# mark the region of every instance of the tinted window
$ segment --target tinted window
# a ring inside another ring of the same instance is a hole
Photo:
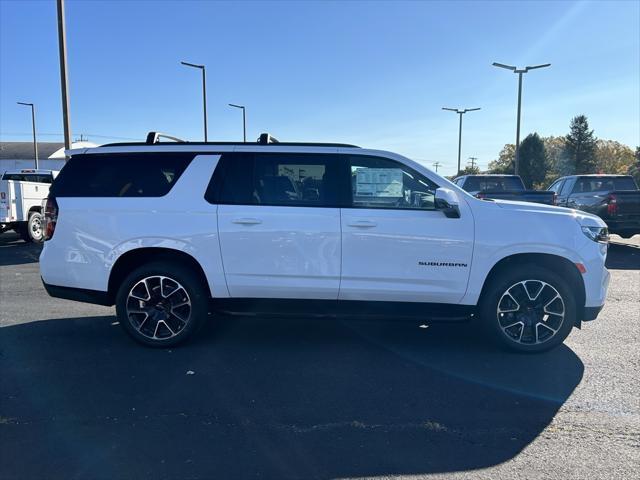
[[[550,191],[552,191],[556,193],[559,193],[561,189],[564,182],[564,180],[559,180],[555,182],[547,189]]]
[[[46,183],[52,183],[52,175],[33,174],[15,173],[11,174],[5,173],[2,178],[2,180],[25,181],[29,182]]]
[[[353,207],[368,208],[417,209],[434,210],[435,190],[439,187],[430,180],[401,163],[388,159],[378,157],[350,156],[350,165],[352,200]]]
[[[215,172],[205,198],[212,203],[285,206],[332,207],[339,206],[338,183],[338,158],[334,155],[273,153],[273,154],[236,154],[224,154]]]
[[[561,187],[559,193],[558,191],[559,195],[569,195],[570,193],[571,188],[572,184],[573,183],[571,178],[567,178],[569,179],[565,179],[564,183]]]
[[[578,179],[572,193],[608,192],[606,191],[623,190],[636,190],[637,187],[634,181],[631,177],[604,177],[599,176],[595,177],[583,177]]]
[[[495,177],[467,177],[463,187],[467,191],[471,192],[488,191],[498,191],[523,190],[523,186],[520,179],[516,177],[502,177],[499,176]]]
[[[167,194],[189,164],[194,155],[193,153],[142,153],[140,154],[98,154],[76,155],[69,160],[53,183],[51,190],[52,196],[67,197],[158,197]]]

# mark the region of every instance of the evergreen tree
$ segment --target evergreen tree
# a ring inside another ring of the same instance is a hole
[[[572,119],[570,125],[570,132],[565,138],[565,151],[568,162],[568,166],[574,171],[570,173],[581,174],[595,173],[596,166],[595,161],[596,139],[594,135],[593,130],[589,130],[588,118],[584,115],[579,115]]]
[[[519,173],[526,187],[529,189],[542,186],[544,182],[547,171],[547,160],[544,143],[537,133],[533,133],[528,135],[521,143],[519,151]]]

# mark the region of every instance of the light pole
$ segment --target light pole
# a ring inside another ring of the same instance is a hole
[[[459,175],[461,170],[461,152],[462,118],[463,115],[468,112],[480,110],[482,108],[460,109],[456,109],[452,108],[442,107],[443,110],[451,111],[459,114],[459,133],[458,156],[458,164],[457,175]]]
[[[206,142],[208,141],[207,128],[207,108],[206,103],[207,105],[206,98],[206,79],[205,66],[181,61],[181,64],[190,67],[196,68],[201,70],[202,74],[203,105],[204,125],[204,141]]]
[[[493,62],[493,66],[510,70],[517,74],[518,74],[518,88],[517,111],[516,143],[515,150],[515,169],[514,174],[519,175],[519,152],[520,134],[521,112],[522,81],[524,72],[525,74],[530,70],[549,67],[550,63],[525,67],[520,69],[514,66]]]
[[[66,42],[66,32],[64,6],[64,0],[57,0],[57,14],[58,32],[59,54],[61,85],[61,96],[62,102],[63,124],[65,149],[70,149],[72,144],[70,120],[70,105],[68,87],[68,80]]]
[[[32,121],[33,144],[35,160],[35,168],[38,169],[39,165],[38,156],[38,152],[36,136],[35,115],[35,107],[33,103],[17,102],[20,105],[29,106],[31,107]]]
[[[243,123],[243,142],[246,143],[246,119],[245,110],[246,112],[245,106],[234,104],[229,103],[228,105],[235,108],[242,109]]]

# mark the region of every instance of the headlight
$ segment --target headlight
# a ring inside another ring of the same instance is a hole
[[[583,234],[593,241],[601,243],[608,243],[609,239],[608,228],[606,227],[597,227],[583,226],[581,227]]]

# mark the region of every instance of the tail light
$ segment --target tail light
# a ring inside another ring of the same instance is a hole
[[[0,192],[0,199],[4,200],[6,197],[6,193],[4,192]]]
[[[607,213],[608,215],[613,216],[617,215],[618,211],[617,198],[615,194],[609,194],[607,200]]]
[[[559,205],[558,204],[558,196],[556,192],[553,192],[552,204],[555,206]]]
[[[54,197],[49,197],[45,199],[44,204],[43,210],[44,214],[44,241],[48,240],[52,238],[54,234],[57,221],[58,213],[58,206],[56,201]]]

